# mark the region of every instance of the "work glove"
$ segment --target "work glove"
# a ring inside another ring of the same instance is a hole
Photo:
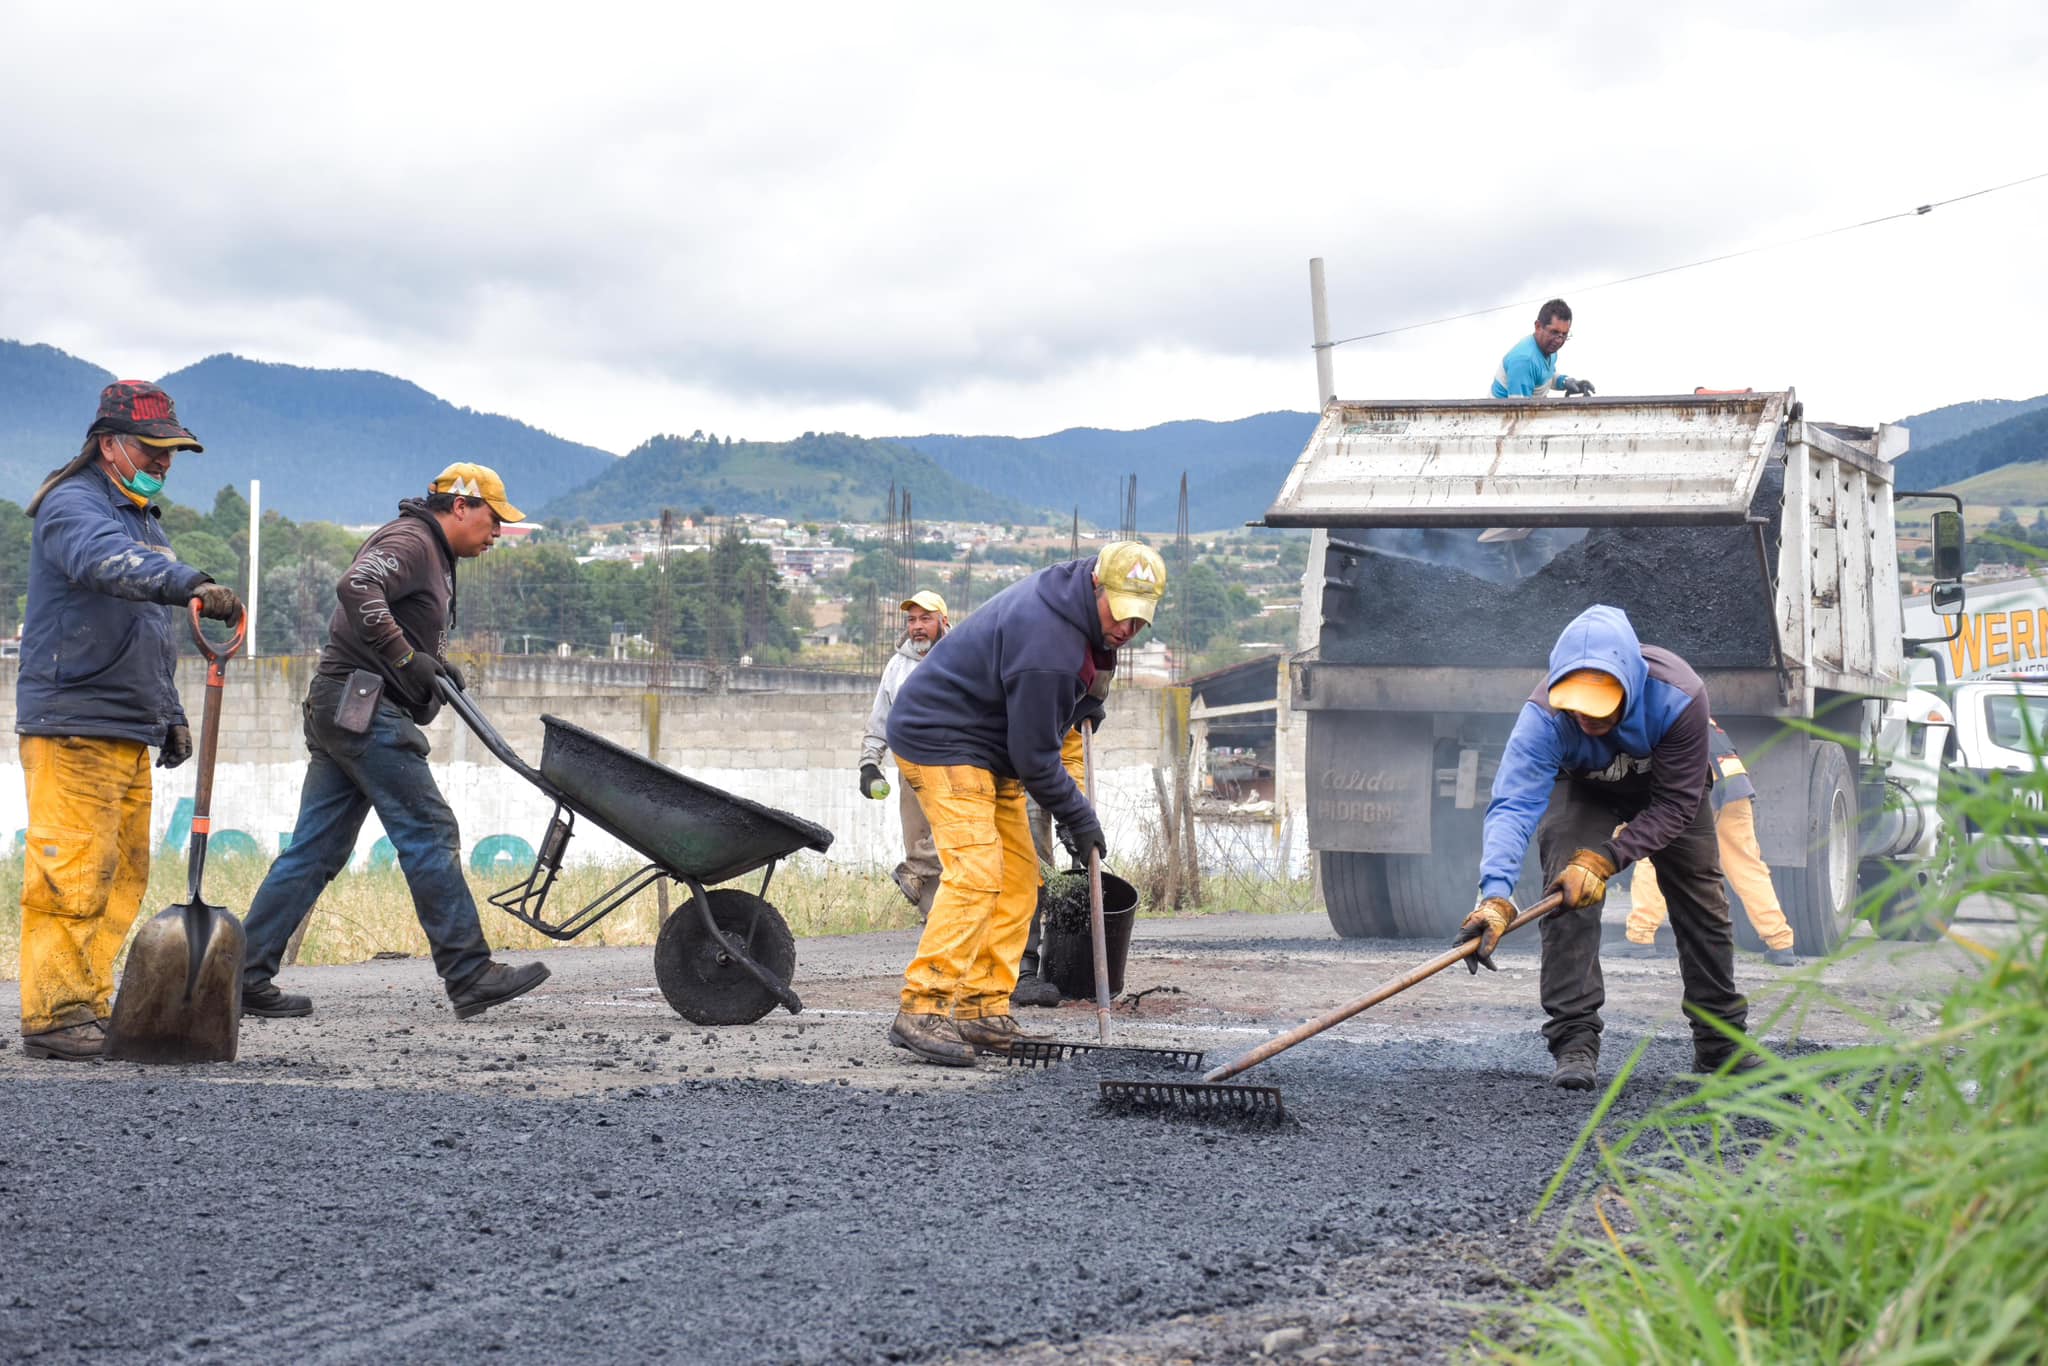
[[[466,676],[458,666],[451,661],[438,660],[441,673],[449,679],[458,691],[467,692]]]
[[[1453,942],[1453,946],[1475,939],[1479,941],[1479,948],[1465,960],[1469,973],[1475,976],[1481,965],[1490,971],[1498,971],[1491,956],[1500,939],[1516,917],[1517,911],[1510,900],[1500,897],[1482,898],[1461,923],[1460,930]]]
[[[1107,856],[1106,840],[1099,822],[1091,815],[1078,825],[1059,825],[1057,835],[1076,869],[1087,869],[1088,855],[1092,848],[1106,864]]]
[[[859,771],[859,785],[861,793],[864,797],[874,800],[880,800],[890,796],[891,788],[877,765],[873,763],[863,763]]]
[[[174,724],[168,727],[156,766],[165,769],[176,769],[193,754],[193,743],[191,731],[188,725]]]
[[[1617,872],[1616,865],[1600,852],[1581,848],[1549,884],[1545,890],[1562,892],[1564,909],[1573,909],[1598,903],[1604,898],[1607,880]]]
[[[439,694],[434,685],[435,676],[446,673],[459,689],[461,685],[461,675],[431,653],[421,650],[412,650],[397,663],[394,671],[401,688],[416,705],[437,700]]]
[[[1102,723],[1106,713],[1106,706],[1102,699],[1089,695],[1082,698],[1074,714],[1074,728],[1086,725],[1091,732],[1097,731]]]
[[[232,625],[239,621],[243,614],[243,605],[232,589],[219,583],[207,582],[198,586],[191,595],[200,601],[200,616]]]
[[[1583,379],[1567,379],[1563,387],[1563,392],[1568,396],[1580,396],[1589,397],[1594,395],[1595,389],[1592,383]]]

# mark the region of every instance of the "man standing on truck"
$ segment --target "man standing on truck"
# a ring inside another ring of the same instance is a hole
[[[272,864],[249,908],[240,1005],[245,1016],[290,1017],[311,1013],[310,997],[284,992],[273,983],[289,939],[333,878],[349,863],[365,817],[374,809],[393,844],[456,1019],[465,1019],[528,992],[550,976],[544,964],[513,967],[493,961],[460,863],[459,827],[428,766],[429,743],[421,728],[441,710],[438,677],[465,688],[460,668],[446,659],[449,631],[456,618],[456,561],[482,555],[494,544],[504,523],[523,521],[495,470],[459,461],[433,479],[426,497],[401,500],[398,517],[367,537],[336,589],[338,603],[302,709],[309,762],[291,842]]]
[[[1586,380],[1573,378],[1556,371],[1556,354],[1570,337],[1573,314],[1563,299],[1553,299],[1541,305],[1532,335],[1524,337],[1505,354],[1491,383],[1491,396],[1498,399],[1541,395],[1554,388],[1569,396],[1592,396],[1595,387]]]
[[[886,726],[896,693],[905,679],[950,627],[945,599],[935,591],[922,590],[899,603],[904,615],[904,634],[885,666],[864,731],[858,786],[863,797],[881,801],[889,793],[880,765],[886,746]],[[930,829],[914,792],[906,781],[896,793],[905,854],[891,876],[906,899],[919,909],[921,920],[928,917],[939,879],[940,867]]]
[[[1072,837],[1079,858],[1107,853],[1099,816],[1062,764],[1062,741],[1080,720],[1094,680],[1150,621],[1166,585],[1166,568],[1159,554],[1138,542],[1115,542],[1093,557],[1050,566],[1001,591],[940,642],[900,688],[888,722],[888,742],[931,823],[943,871],[938,894],[905,980],[889,1039],[927,1062],[971,1067],[978,1048],[1005,1050],[1024,1035],[1010,1014],[1012,993],[1041,877],[1023,809],[1028,789]]]
[[[1776,967],[1796,967],[1799,961],[1794,950],[1795,935],[1782,910],[1767,865],[1763,862],[1755,832],[1755,788],[1735,747],[1722,728],[1710,719],[1710,790],[1720,857],[1727,880],[1733,885],[1754,930],[1766,947],[1765,960]],[[1643,859],[1636,866],[1622,952],[1629,956],[1650,956],[1655,953],[1654,936],[1667,917],[1667,905],[1651,859]]]
[[[1640,644],[1625,612],[1596,604],[1574,619],[1554,643],[1547,678],[1524,703],[1508,740],[1486,814],[1477,903],[1454,942],[1480,941],[1468,968],[1493,967],[1491,953],[1517,912],[1511,898],[1533,832],[1548,891],[1561,892],[1564,904],[1541,920],[1540,995],[1548,1019],[1543,1031],[1554,1059],[1553,1086],[1590,1090],[1596,1083],[1605,989],[1600,966],[1601,911],[1607,880],[1631,863],[1655,854],[1678,946],[1696,1070],[1744,1069],[1756,1062],[1709,1021],[1718,1020],[1739,1034],[1746,1027],[1747,1001],[1734,987],[1732,931],[1709,801],[1709,708],[1705,685],[1686,662],[1668,650]]]

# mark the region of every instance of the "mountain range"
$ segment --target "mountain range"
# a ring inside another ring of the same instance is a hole
[[[782,443],[656,434],[622,458],[507,417],[455,406],[402,379],[371,371],[317,370],[218,354],[159,379],[208,450],[182,458],[171,475],[171,495],[204,506],[220,486],[261,477],[265,506],[298,520],[375,523],[449,461],[473,458],[497,468],[524,509],[544,519],[641,520],[667,508],[764,512],[812,520],[882,516],[890,486],[911,489],[918,517],[1006,520],[1073,513],[1098,526],[1121,523],[1120,480],[1136,476],[1138,525],[1149,532],[1170,532],[1176,525],[1180,476],[1188,475],[1191,526],[1201,531],[1237,526],[1261,516],[1315,424],[1312,413],[1273,412],[1227,422],[1175,421],[1131,432],[1079,427],[1030,438],[934,434],[884,439],[816,432]],[[46,472],[76,452],[110,372],[49,346],[0,340],[0,498],[23,503]],[[1986,399],[1950,405],[1899,420],[1914,433],[1914,449],[1897,464],[1901,485],[1925,488],[1954,483],[2007,465],[2048,463],[2048,394],[2025,400]]]

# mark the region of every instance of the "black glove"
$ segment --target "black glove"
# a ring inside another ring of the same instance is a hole
[[[859,787],[863,797],[879,801],[889,795],[890,788],[877,764],[864,762],[859,769]],[[875,790],[879,785],[880,791]]]
[[[441,673],[450,680],[458,691],[467,692],[466,676],[453,662],[445,660],[438,661]]]
[[[193,743],[191,731],[188,725],[174,724],[168,727],[156,766],[166,769],[176,769],[193,754]]]
[[[1091,732],[1097,731],[1105,718],[1106,706],[1102,699],[1087,694],[1076,707],[1073,723],[1075,728],[1086,725]]]
[[[1057,836],[1077,870],[1088,867],[1088,854],[1092,848],[1106,864],[1107,856],[1106,840],[1099,822],[1091,814],[1085,821],[1075,826],[1061,825],[1057,826]]]
[[[1583,379],[1568,379],[1563,386],[1563,392],[1568,396],[1582,396],[1589,397],[1594,395],[1595,389],[1591,382]]]
[[[412,650],[394,667],[396,679],[409,700],[416,706],[438,701],[439,694],[434,684],[435,677],[447,671],[447,666],[439,659],[426,651]]]
[[[198,586],[191,595],[200,601],[200,616],[232,625],[240,620],[244,610],[241,601],[230,587],[209,581]]]

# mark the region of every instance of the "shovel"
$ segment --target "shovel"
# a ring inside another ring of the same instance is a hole
[[[1102,1102],[1120,1110],[1219,1115],[1253,1122],[1278,1123],[1285,1115],[1278,1087],[1221,1084],[1274,1056],[1378,1004],[1476,953],[1480,942],[1476,938],[1464,942],[1354,1000],[1270,1040],[1242,1056],[1208,1071],[1197,1082],[1130,1081],[1102,1080],[1098,1084]],[[1518,914],[1504,934],[1532,923],[1562,904],[1562,893],[1552,893]]]
[[[240,649],[246,634],[246,615],[223,648],[215,649],[204,636],[196,597],[189,605],[192,634],[208,664],[188,865],[188,901],[160,912],[145,924],[131,947],[110,1020],[107,1053],[110,1057],[148,1063],[232,1062],[237,1054],[240,1013],[240,980],[245,951],[244,928],[234,915],[201,899],[201,886],[210,827],[210,805],[217,747],[225,662]]]

